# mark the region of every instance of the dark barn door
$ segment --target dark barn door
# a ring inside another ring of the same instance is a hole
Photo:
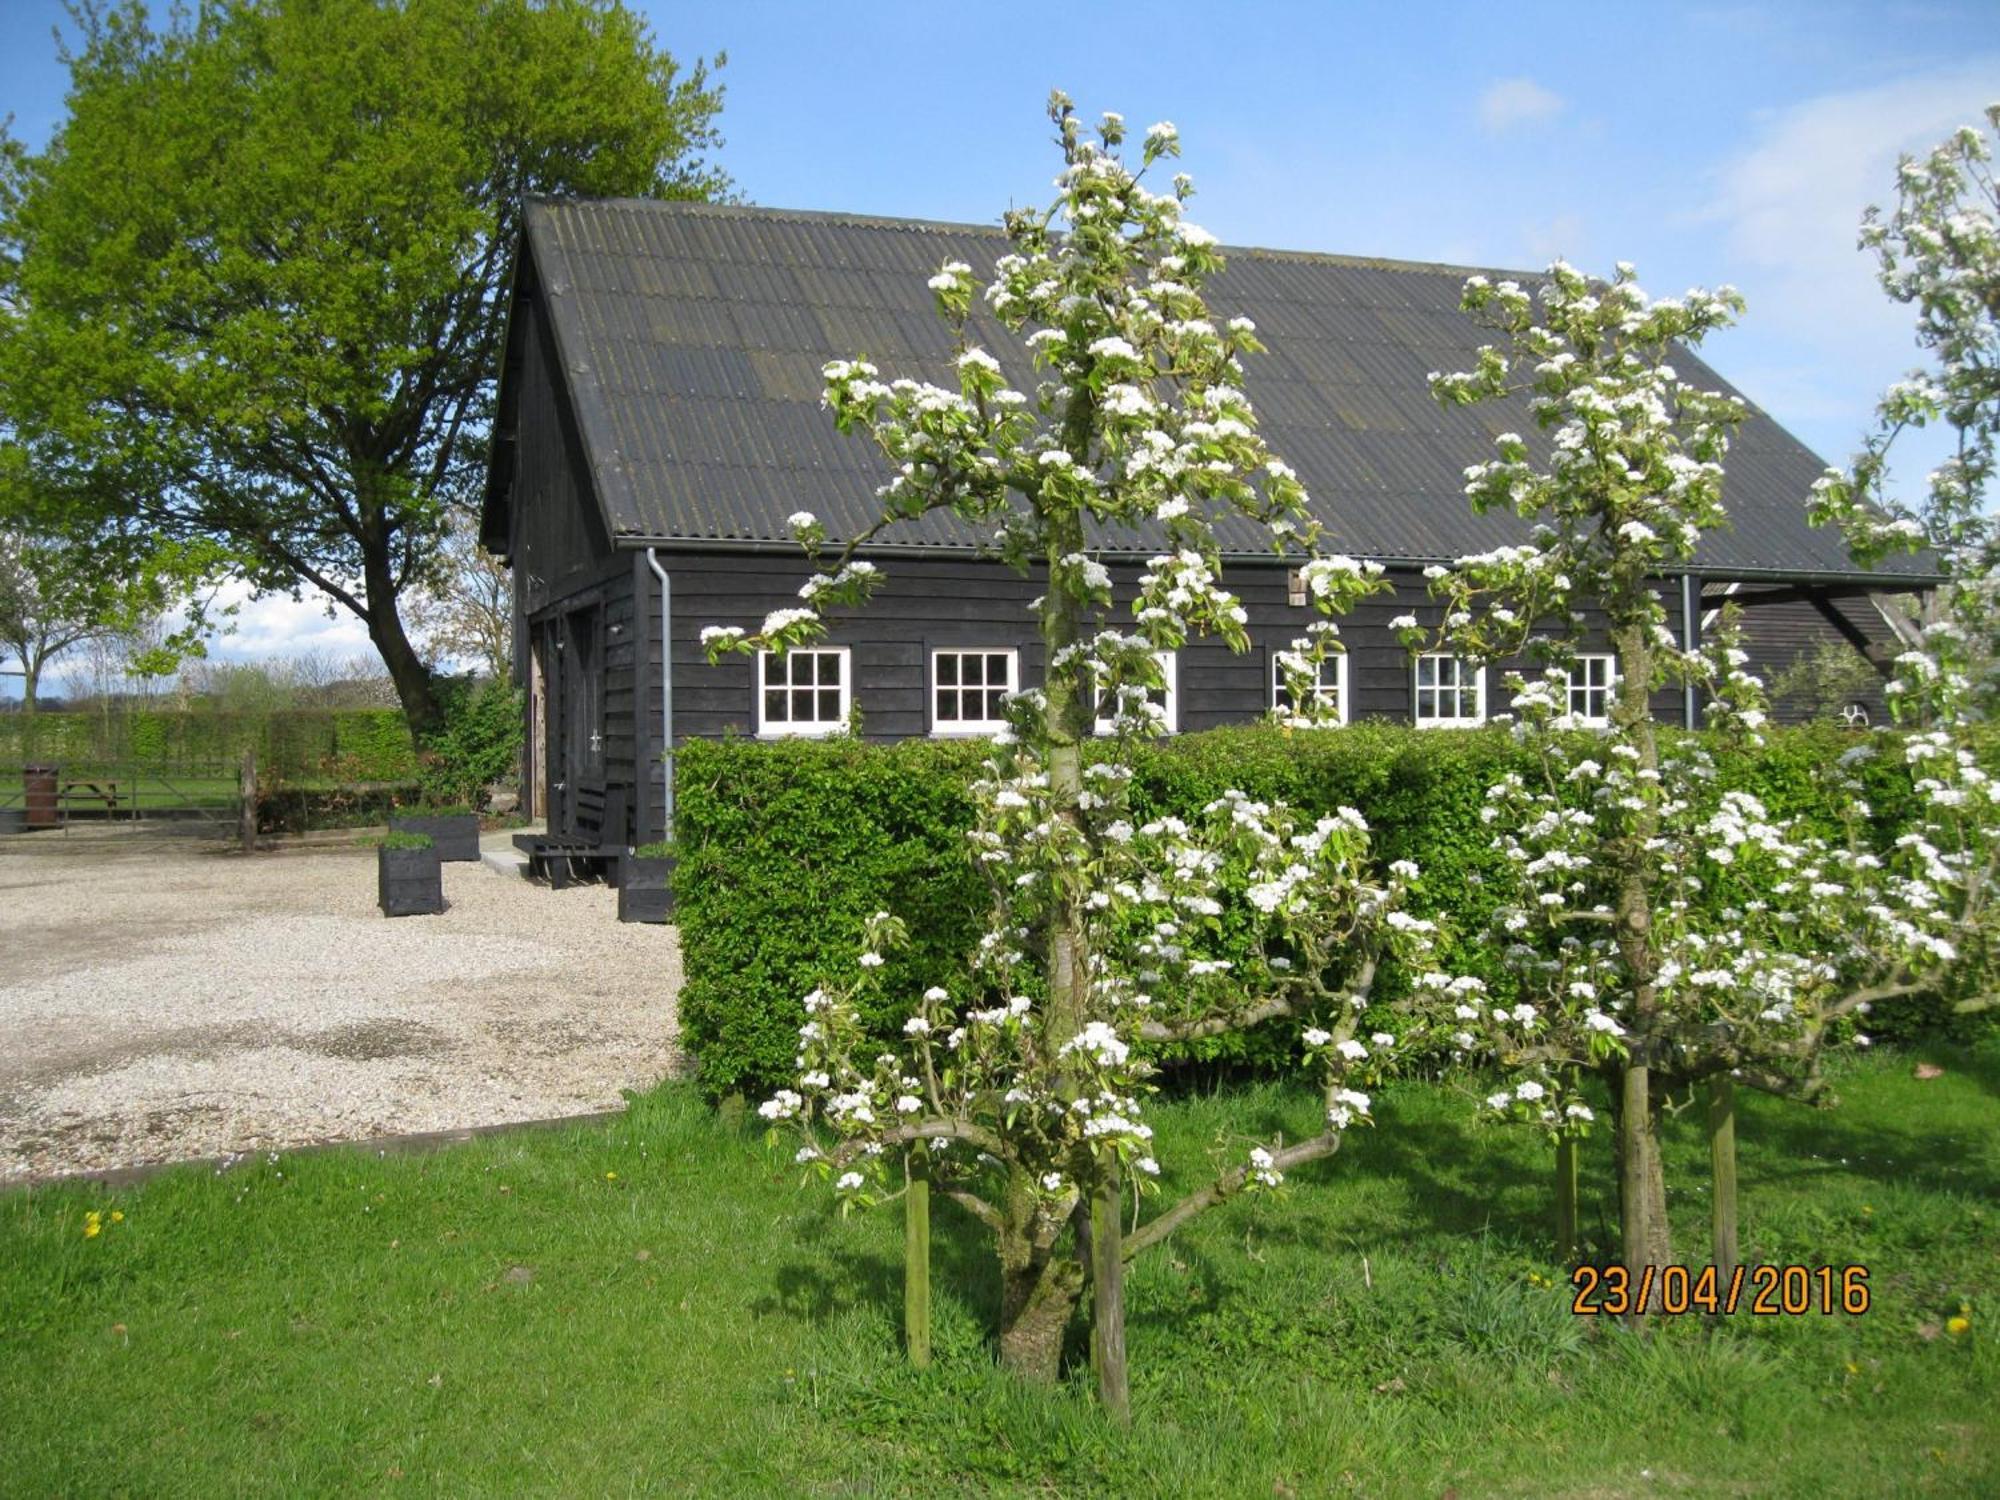
[[[565,695],[564,755],[567,763],[564,834],[596,833],[602,821],[605,787],[603,692],[602,608],[594,606],[569,613],[564,619],[567,684]]]
[[[555,836],[576,836],[595,831],[604,803],[605,775],[602,662],[602,610],[596,605],[541,622],[535,628],[543,671],[544,807],[548,832]]]

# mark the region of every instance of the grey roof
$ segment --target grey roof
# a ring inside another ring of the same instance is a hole
[[[997,228],[728,206],[634,200],[540,200],[528,205],[525,236],[608,529],[618,540],[790,545],[786,516],[811,509],[837,541],[868,524],[887,464],[864,436],[839,434],[820,403],[822,363],[863,354],[891,378],[907,375],[950,383],[950,338],[924,282],[949,257],[987,273],[1008,242]],[[1208,293],[1218,315],[1252,317],[1269,352],[1246,358],[1246,385],[1271,448],[1301,474],[1334,547],[1380,560],[1444,560],[1522,537],[1516,517],[1473,515],[1462,493],[1462,468],[1489,455],[1495,434],[1535,431],[1523,399],[1445,411],[1428,394],[1429,371],[1465,368],[1493,332],[1457,310],[1468,268],[1308,253],[1233,248]],[[1836,534],[1807,525],[1802,502],[1823,461],[1755,408],[1731,449],[1726,497],[1734,525],[1706,539],[1697,566],[1717,575],[1853,578],[1857,571]],[[942,513],[898,527],[883,540],[938,549],[972,545],[971,529]],[[1031,390],[1033,378],[1013,338],[994,325],[977,331],[1016,384]],[[1218,528],[1226,552],[1269,556],[1260,526],[1230,518]],[[1692,356],[1677,362],[1690,379],[1724,390],[1729,385]]]

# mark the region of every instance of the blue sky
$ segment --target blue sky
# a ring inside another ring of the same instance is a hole
[[[1040,200],[1054,171],[1041,102],[1059,84],[1090,114],[1116,108],[1134,125],[1173,119],[1199,190],[1193,215],[1227,242],[1530,269],[1558,254],[1591,271],[1630,259],[1654,293],[1730,281],[1750,299],[1744,325],[1709,344],[1710,361],[1824,457],[1844,458],[1866,426],[1876,393],[1915,362],[1908,312],[1883,298],[1853,237],[1863,206],[1888,198],[1897,152],[1924,149],[2000,95],[2000,7],[1993,4],[1505,4],[1105,4],[791,3],[739,0],[702,6],[643,3],[662,45],[685,59],[727,51],[723,161],[749,200],[764,204],[991,223],[1009,203]],[[57,0],[0,0],[0,110],[14,113],[16,135],[39,144],[60,119],[65,78],[48,31],[64,18]],[[365,650],[359,627],[285,601],[249,606],[242,631],[219,655]]]

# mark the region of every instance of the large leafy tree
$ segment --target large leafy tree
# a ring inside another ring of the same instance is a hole
[[[708,198],[728,185],[709,161],[721,98],[704,65],[684,70],[618,0],[212,0],[156,26],[133,0],[111,9],[82,5],[67,119],[40,154],[11,148],[0,163],[0,390],[17,467],[31,473],[48,521],[90,532],[110,520],[139,523],[165,539],[221,541],[240,576],[263,590],[318,591],[363,620],[416,730],[434,725],[438,700],[398,608],[404,593],[436,584],[451,507],[475,486],[492,402],[506,279],[524,198],[538,193]]]
[[[0,521],[0,662],[12,660],[23,683],[24,711],[35,712],[41,680],[49,667],[81,646],[148,631],[157,639],[154,646],[136,656],[134,669],[152,674],[168,669],[192,643],[185,631],[167,632],[158,625],[169,608],[179,608],[184,620],[205,615],[200,584],[216,560],[204,550],[163,547],[143,538],[101,536],[84,541],[32,532]]]

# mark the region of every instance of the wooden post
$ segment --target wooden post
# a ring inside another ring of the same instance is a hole
[[[1093,1292],[1092,1350],[1100,1397],[1110,1417],[1123,1428],[1131,1425],[1122,1279],[1123,1260],[1120,1182],[1116,1158],[1107,1153],[1108,1161],[1090,1202],[1090,1255]]]
[[[257,772],[256,753],[254,749],[245,749],[242,755],[239,788],[240,795],[239,832],[242,850],[246,853],[254,853],[257,846]]]
[[[1577,1262],[1578,1218],[1578,1156],[1576,1135],[1566,1131],[1557,1139],[1555,1165],[1556,1214],[1556,1234],[1558,1259],[1564,1266],[1573,1268]]]
[[[906,1152],[905,1279],[905,1327],[907,1355],[914,1366],[925,1369],[931,1362],[929,1169],[928,1143],[919,1142]]]
[[[1725,1071],[1710,1075],[1707,1091],[1707,1120],[1711,1152],[1712,1226],[1712,1258],[1719,1282],[1731,1278],[1739,1262],[1737,1218],[1737,1184],[1734,1112],[1735,1092],[1733,1078]]]

